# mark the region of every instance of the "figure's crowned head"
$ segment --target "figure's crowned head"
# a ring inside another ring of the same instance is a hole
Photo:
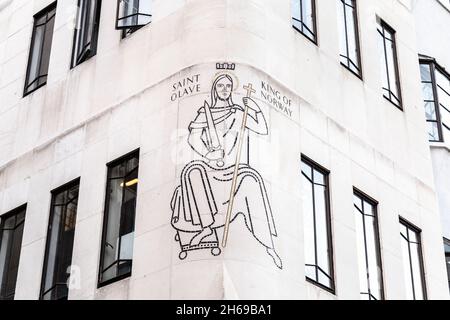
[[[213,84],[212,89],[211,95],[212,101],[211,107],[215,107],[218,101],[227,102],[228,106],[232,106],[233,104],[232,99],[232,95],[234,87],[233,80],[231,76],[227,74],[222,74],[217,77]]]

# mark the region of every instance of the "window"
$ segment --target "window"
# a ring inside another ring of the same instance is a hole
[[[427,125],[428,133],[430,142],[450,142],[450,75],[448,74],[431,59],[423,58],[420,63],[422,87]]]
[[[403,260],[407,299],[414,300],[426,300],[425,277],[424,278],[423,260],[421,246],[421,231],[406,221],[402,219],[400,220],[401,228],[401,241]]]
[[[315,4],[315,0],[291,0],[292,19],[293,27],[298,31],[315,43],[317,43],[316,24]]]
[[[360,290],[362,300],[384,300],[381,258],[378,225],[377,206],[377,202],[369,198],[359,191],[354,190],[354,210],[356,221],[357,246],[358,254],[359,276],[361,291]]]
[[[152,7],[152,0],[118,0],[117,9],[116,29],[123,30],[122,36],[123,38],[139,29],[140,28],[152,22],[152,17],[151,11]]]
[[[94,56],[95,56],[97,49],[98,34],[99,28],[101,5],[101,0],[78,0],[78,9],[77,24],[74,36],[74,41],[72,59],[71,67],[74,67]]]
[[[102,286],[125,278],[131,275],[133,250],[135,219],[136,202],[138,182],[139,152],[137,151],[108,165],[108,171],[106,201],[103,230],[101,261],[99,279],[99,285]]]
[[[450,240],[444,239],[445,253],[445,257],[447,269],[448,278],[449,290],[450,288]]]
[[[35,14],[31,45],[24,91],[24,97],[43,86],[47,83],[47,79],[52,42],[55,18],[56,10],[56,2],[51,5],[36,15]]]
[[[383,83],[383,96],[400,109],[402,109],[402,103],[397,55],[395,31],[382,20],[378,20],[379,48],[380,52],[379,53],[381,60],[381,71]]]
[[[77,213],[77,209],[79,190],[79,179],[71,183],[52,192],[52,196],[50,216],[47,236],[46,249],[42,279],[40,300],[67,300],[69,291],[67,281],[69,277],[71,265]]]
[[[340,37],[340,58],[341,64],[359,77],[362,77],[361,64],[359,42],[358,26],[357,13],[356,0],[337,0],[339,7]]]
[[[26,211],[26,206],[24,206],[15,210],[0,217],[0,300],[14,300],[19,263],[21,251],[22,241]]]
[[[329,173],[324,169],[305,157],[302,157],[302,194],[304,225],[305,239],[305,272],[308,280],[334,293],[333,260],[331,234],[331,220],[329,198],[328,177]]]

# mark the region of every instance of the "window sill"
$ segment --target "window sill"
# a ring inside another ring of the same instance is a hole
[[[306,34],[299,29],[294,26],[291,27],[296,31],[296,32],[301,34],[301,35],[307,39],[315,45],[318,46],[317,36],[313,39],[309,38]]]
[[[362,75],[363,74],[359,74],[350,69],[349,67],[342,62],[340,62],[341,66],[349,72],[351,73],[363,82],[364,82]]]
[[[397,104],[387,97],[385,96],[387,95],[383,95],[384,99],[388,101],[389,101],[389,103],[393,105],[398,109],[403,112],[404,112],[404,109],[402,105],[399,105]]]
[[[329,288],[323,285],[318,282],[307,277],[306,278],[307,283],[309,283],[320,289],[321,289],[334,296],[336,296],[336,292],[335,289]]]
[[[450,146],[449,146],[444,142],[429,142],[430,144],[430,148],[433,149],[443,149],[450,153]]]
[[[105,287],[109,286],[113,284],[129,278],[130,278],[132,274],[131,272],[117,277],[100,283],[100,282],[98,283],[97,288],[97,289],[101,289]]]
[[[30,95],[38,90],[43,87],[46,86],[47,82],[45,83],[44,83],[40,85],[34,89],[28,92],[24,92],[23,97],[24,98]]]

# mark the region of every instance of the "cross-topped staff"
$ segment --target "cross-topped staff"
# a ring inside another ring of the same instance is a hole
[[[247,124],[247,120],[249,108],[246,102],[244,100],[244,114],[240,131],[239,141],[233,177],[232,181],[232,185],[230,193],[230,197],[228,205],[226,218],[225,222],[224,233],[222,243],[222,247],[225,248],[227,244],[228,240],[229,230],[231,220],[231,216],[234,204],[235,195],[237,186],[237,181],[239,170],[239,165],[241,160],[242,148],[243,146],[245,129]],[[252,94],[256,93],[256,90],[253,89],[252,84],[248,84],[242,88],[247,91],[246,98],[251,98]]]

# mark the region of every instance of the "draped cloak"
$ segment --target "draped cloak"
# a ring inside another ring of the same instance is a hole
[[[237,105],[225,108],[212,108],[211,111],[214,123],[216,127],[221,145],[225,152],[224,167],[218,167],[214,161],[209,161],[206,156],[210,149],[210,136],[204,108],[199,109],[197,117],[189,126],[190,135],[189,142],[191,147],[202,157],[186,165],[181,174],[181,185],[176,188],[171,203],[171,208],[173,212],[172,224],[175,229],[185,232],[197,233],[208,227],[215,229],[223,227],[230,196],[235,165],[239,136],[244,112],[243,108]],[[248,158],[243,151],[243,161],[239,165],[237,187],[231,220],[233,221],[240,214],[244,216],[246,225],[249,230],[260,243],[269,248],[273,248],[272,236],[277,236],[271,208],[264,181],[260,174],[247,163]],[[267,135],[267,124],[258,121],[258,115],[254,112],[249,114],[246,130],[246,139],[249,131],[258,134]]]

